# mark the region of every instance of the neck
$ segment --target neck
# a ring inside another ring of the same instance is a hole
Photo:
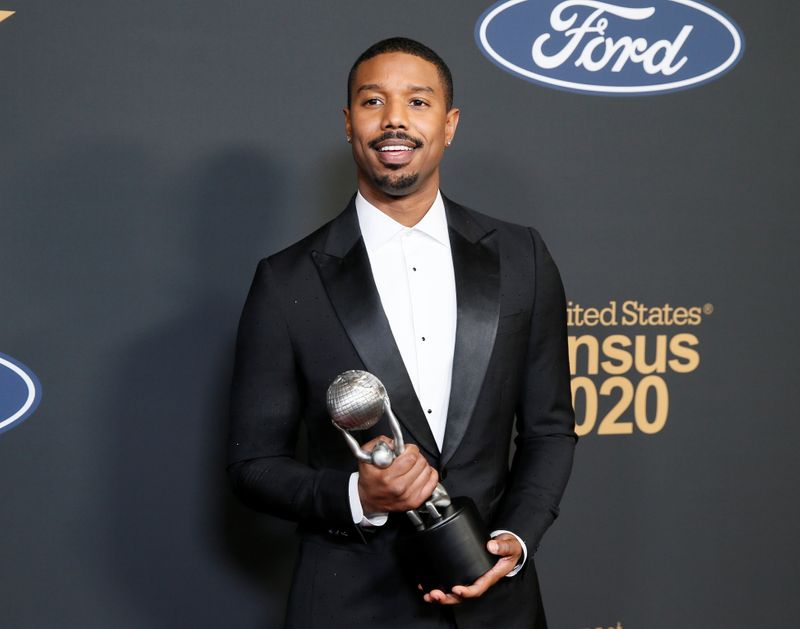
[[[359,191],[366,200],[397,222],[407,227],[411,227],[415,225],[422,219],[433,204],[438,193],[438,177],[423,189],[417,190],[407,195],[401,196],[391,196],[364,181],[359,176]]]

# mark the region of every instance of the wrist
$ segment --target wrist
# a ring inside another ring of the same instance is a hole
[[[356,486],[357,496],[364,514],[369,514],[379,512],[380,510],[377,506],[368,499],[367,494],[362,484],[362,480],[359,474]]]
[[[526,563],[528,554],[527,547],[523,539],[513,532],[505,529],[499,529],[491,532],[489,536],[493,539],[503,534],[507,534],[513,536],[519,544],[522,552],[515,567],[505,576],[508,577],[512,577],[519,573]]]
[[[360,477],[359,472],[355,472],[350,475],[348,489],[351,514],[353,523],[361,526],[376,527],[383,526],[387,521],[388,517],[388,513],[382,513],[372,510],[367,511],[365,507],[361,503],[358,491],[358,481]]]

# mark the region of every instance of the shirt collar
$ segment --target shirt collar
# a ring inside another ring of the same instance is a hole
[[[431,207],[417,224],[410,228],[403,225],[393,219],[366,200],[359,191],[356,196],[355,203],[360,228],[367,250],[373,250],[379,248],[402,232],[413,231],[424,233],[449,249],[450,245],[448,227],[443,199],[439,190]]]

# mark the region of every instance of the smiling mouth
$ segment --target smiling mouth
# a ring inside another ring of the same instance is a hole
[[[404,151],[409,152],[414,150],[414,147],[404,145],[390,144],[391,145],[382,146],[376,150],[380,152],[385,152]]]
[[[423,146],[422,140],[411,136],[401,131],[397,132],[387,132],[376,138],[368,143],[369,147],[377,152],[379,161],[386,167],[395,170],[404,166],[412,160],[414,151]]]
[[[401,131],[395,132],[389,131],[374,139],[367,143],[369,147],[380,152],[412,151],[423,146],[423,141]]]

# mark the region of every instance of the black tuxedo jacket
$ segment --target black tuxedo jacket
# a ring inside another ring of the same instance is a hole
[[[287,626],[301,629],[378,626],[408,629],[453,626],[451,612],[423,602],[413,583],[408,583],[392,547],[403,514],[392,514],[386,526],[367,532],[352,523],[348,498],[348,479],[358,464],[326,414],[325,393],[334,376],[348,369],[364,369],[376,375],[386,387],[407,441],[418,445],[452,496],[470,495],[491,529],[509,529],[524,539],[530,552],[527,566],[515,577],[503,579],[482,598],[453,609],[459,629],[489,626],[501,628],[546,627],[532,554],[554,518],[571,469],[575,438],[568,366],[564,294],[558,272],[538,232],[471,211],[445,199],[456,285],[457,325],[451,395],[442,452],[438,449],[394,341],[373,280],[353,201],[342,214],[298,243],[260,262],[240,322],[232,393],[229,468],[236,493],[253,508],[297,521],[302,540],[287,612]],[[295,460],[295,447],[302,424],[307,432],[308,463]],[[391,434],[385,418],[359,440]],[[510,442],[516,418],[516,451],[509,467]]]

